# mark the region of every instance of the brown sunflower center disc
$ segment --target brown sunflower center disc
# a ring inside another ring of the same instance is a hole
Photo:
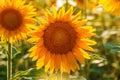
[[[18,10],[10,9],[7,9],[3,10],[0,14],[0,23],[2,26],[3,27],[8,30],[15,30],[19,28],[21,26],[22,22],[22,17],[20,13],[21,12],[16,11]]]
[[[43,38],[44,40],[44,44],[47,49],[52,53],[60,54],[64,54],[70,51],[72,51],[72,50],[74,47],[76,43],[77,35],[75,34],[77,34],[73,27],[69,24],[66,22],[67,23],[63,22],[54,22],[56,23],[51,23],[48,27],[44,32]]]

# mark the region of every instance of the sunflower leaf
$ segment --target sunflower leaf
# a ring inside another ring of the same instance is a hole
[[[111,42],[103,44],[104,48],[108,49],[119,48],[120,48],[120,44],[112,43]]]
[[[120,44],[112,43],[105,43],[104,46],[105,49],[109,50],[110,53],[120,53]]]
[[[120,48],[118,49],[113,49],[109,51],[112,53],[120,53]]]
[[[19,71],[16,73],[15,74],[12,79],[13,80],[17,80],[22,79],[20,78],[26,75],[32,70],[34,69],[32,68],[29,69],[24,71]]]

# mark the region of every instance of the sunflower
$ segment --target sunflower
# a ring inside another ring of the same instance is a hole
[[[85,64],[85,57],[86,59],[90,59],[90,58],[89,54],[84,50],[93,51],[95,50],[88,45],[94,45],[95,43],[96,42],[87,38],[96,34],[92,33],[95,29],[89,26],[81,26],[85,24],[87,20],[78,20],[80,16],[81,13],[79,11],[76,15],[72,16],[73,11],[73,7],[72,7],[67,11],[65,13],[65,8],[63,7],[57,12],[56,8],[54,7],[52,7],[52,12],[51,12],[48,10],[46,10],[46,19],[40,18],[40,20],[42,23],[42,25],[38,28],[34,32],[30,33],[31,37],[28,41],[37,43],[36,44],[36,45],[32,47],[29,51],[31,52],[30,57],[32,57],[32,61],[37,60],[36,65],[37,69],[39,69],[44,66],[45,67],[45,71],[50,71],[50,73],[53,73],[53,71],[57,71],[60,70],[60,72],[65,72],[70,73],[70,71],[74,71],[77,69],[79,69],[78,61],[83,64]]]
[[[0,5],[0,32],[1,40],[9,40],[11,42],[17,41],[26,37],[26,33],[31,29],[29,28],[33,26],[31,24],[36,20],[32,17],[34,17],[36,13],[35,14],[35,10],[31,4],[25,4],[25,1],[23,0],[1,0]]]
[[[82,8],[93,9],[98,5],[98,0],[75,0],[77,3],[78,7]]]
[[[87,7],[92,10],[93,9],[95,9],[98,5],[98,0],[88,0],[88,4]]]
[[[120,7],[120,0],[99,0],[99,3],[102,4],[102,5],[105,10],[106,11],[114,15],[120,15],[120,9],[119,11]]]
[[[85,8],[85,1],[83,0],[75,0],[77,3],[78,7],[83,8]]]

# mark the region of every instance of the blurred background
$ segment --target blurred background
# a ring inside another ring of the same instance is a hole
[[[31,54],[27,51],[35,44],[25,41],[21,41],[15,44],[14,43],[12,47],[13,59],[13,80],[60,80],[60,78],[61,76],[63,80],[120,80],[120,16],[115,16],[106,12],[102,7],[102,5],[98,4],[98,0],[26,0],[26,4],[30,2],[32,3],[32,5],[36,8],[38,17],[39,16],[44,17],[45,8],[46,9],[50,9],[52,5],[55,5],[58,10],[63,6],[65,6],[67,10],[70,6],[74,6],[74,10],[73,15],[80,11],[82,13],[80,17],[82,19],[87,18],[88,20],[89,21],[85,24],[87,25],[94,26],[92,27],[96,28],[96,36],[92,37],[97,43],[97,44],[93,46],[95,50],[95,52],[93,53],[89,52],[89,55],[90,53],[92,59],[88,60],[86,60],[86,65],[82,65],[80,64],[78,65],[82,68],[80,70],[73,72],[72,71],[69,75],[65,73],[61,74],[59,73],[49,74],[49,72],[47,73],[44,72],[44,68],[37,70],[36,70],[35,66],[36,64],[34,60],[34,62],[29,58],[29,54]],[[6,66],[7,64],[7,57],[6,52],[7,46],[6,42],[0,42],[0,80],[6,80],[6,76],[7,70]],[[40,25],[40,22],[36,16],[37,23],[36,21],[35,25]]]

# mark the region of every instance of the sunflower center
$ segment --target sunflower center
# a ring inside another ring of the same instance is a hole
[[[15,30],[19,28],[21,26],[22,22],[22,17],[19,11],[18,11],[14,9],[7,9],[3,10],[0,14],[0,23],[2,26],[3,27],[8,30]]]
[[[52,53],[60,54],[64,54],[70,51],[72,51],[72,50],[74,47],[76,43],[76,41],[77,35],[75,34],[77,34],[73,27],[69,24],[66,22],[54,22],[56,23],[51,23],[48,27],[44,32],[43,38],[44,40],[44,44],[47,49]]]

